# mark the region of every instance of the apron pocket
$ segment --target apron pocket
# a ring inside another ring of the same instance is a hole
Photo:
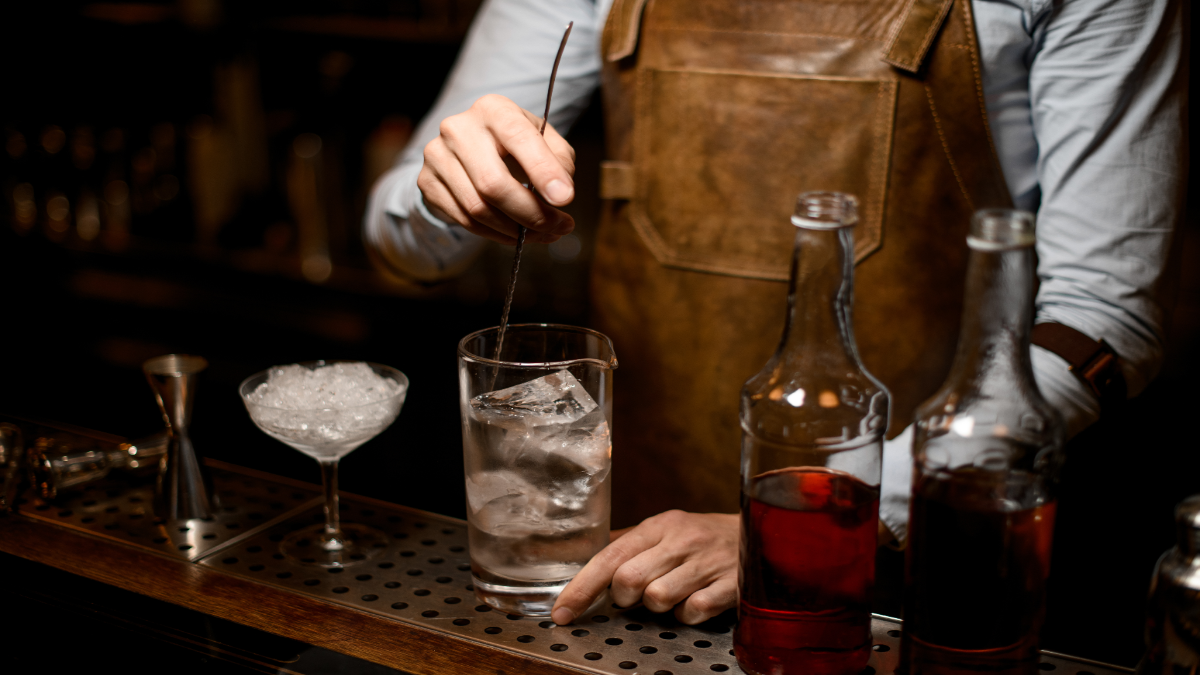
[[[664,266],[750,278],[787,281],[795,229],[789,222],[797,194],[812,190],[851,192],[860,199],[860,220],[854,231],[857,262],[882,245],[882,218],[893,132],[896,81],[712,71],[645,69],[639,75],[634,137],[635,188],[629,209],[632,223],[657,260]]]

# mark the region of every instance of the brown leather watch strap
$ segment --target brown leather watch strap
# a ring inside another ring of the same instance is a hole
[[[1094,340],[1076,329],[1057,323],[1048,322],[1035,325],[1032,331],[1031,342],[1058,355],[1068,362],[1071,372],[1098,397],[1103,412],[1107,412],[1125,400],[1127,391],[1126,383],[1120,365],[1119,356],[1104,339]]]

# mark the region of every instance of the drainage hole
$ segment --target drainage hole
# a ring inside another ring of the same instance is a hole
[[[512,614],[507,614],[506,617],[509,620],[519,620],[524,617],[520,616],[522,615]]]
[[[459,618],[461,619],[455,619],[452,623],[457,626],[465,626],[471,623],[469,619]]]
[[[1047,671],[1056,670],[1056,665],[1049,663],[1043,663],[1038,663],[1038,669],[1043,671]]]
[[[282,560],[286,557],[282,554],[280,553],[276,553],[272,555],[272,558],[276,560]]]
[[[644,646],[639,649],[639,651],[644,654],[653,654],[658,651],[655,647],[649,646]]]
[[[293,573],[289,572],[281,572],[276,574],[276,577],[282,579],[286,579],[291,577]]]
[[[713,664],[710,666],[710,670],[718,672],[723,672],[729,670],[729,668],[726,664]]]
[[[641,631],[644,627],[640,624],[633,623],[625,625],[625,629],[629,631]]]
[[[421,522],[416,522],[412,525],[417,528],[419,529],[423,529],[427,527],[427,523]]]
[[[493,626],[485,628],[484,632],[491,635],[495,635],[501,633],[502,629],[500,627]]]
[[[162,536],[158,537],[155,537],[153,540],[154,543],[159,544],[166,543],[167,539],[166,537],[160,537]],[[86,518],[85,521],[87,520]]]
[[[428,562],[432,564],[440,564],[444,562],[444,558],[439,557],[428,558]]]
[[[888,632],[887,630],[887,635],[894,638],[898,638],[901,637],[901,631],[899,630],[889,630]]]
[[[83,524],[84,523],[91,523],[95,521],[95,517],[86,517],[82,519]]]
[[[140,513],[132,513],[127,516],[131,519],[140,519],[144,517],[144,514]],[[69,516],[70,512],[68,512]]]
[[[375,515],[375,510],[365,509],[359,513],[363,516],[370,517]]]
[[[258,572],[264,570],[265,566],[260,564],[256,564],[249,567],[248,569],[253,572]]]
[[[672,632],[668,631],[667,632],[663,632],[659,634],[660,639],[672,640],[676,638],[678,635]]]
[[[474,609],[478,612],[486,612],[491,611],[491,607],[485,604],[480,604],[482,605],[477,605]],[[542,622],[545,624],[550,622]],[[547,627],[546,625],[542,627]]]
[[[435,610],[427,610],[422,612],[422,616],[428,618],[432,618],[437,617],[439,613]]]
[[[694,642],[694,646],[698,648],[707,648],[712,646],[711,642],[704,640],[698,640]]]
[[[570,632],[573,636],[582,638],[587,636],[591,633],[585,629],[577,629]]]
[[[885,652],[890,651],[890,646],[883,644],[874,644],[872,650],[878,652]]]
[[[465,590],[470,591],[474,591],[475,589],[474,585],[473,584],[469,584],[464,587]]]
[[[470,564],[466,563],[462,563],[457,566],[458,571],[469,571],[471,568]]]
[[[393,537],[397,539],[404,539],[410,536],[406,533],[402,532],[398,532],[393,534]]]
[[[344,572],[344,568],[340,567],[336,567],[328,569],[328,573],[333,574],[340,574]]]
[[[391,581],[384,584],[385,588],[392,589],[398,588],[402,585],[399,582]]]
[[[390,569],[394,567],[394,563],[388,562],[382,562],[377,565],[378,568],[383,569]]]
[[[406,609],[408,606],[408,604],[404,602],[396,602],[391,605],[391,608],[398,610]]]
[[[184,551],[189,550],[193,548],[193,546],[189,544],[179,545],[178,548],[179,550]]]
[[[443,600],[447,604],[458,604],[461,602],[461,598],[455,597],[448,597]]]
[[[612,637],[614,638],[609,638],[605,640],[605,643],[610,645],[615,646],[623,644],[623,639]]]
[[[691,656],[687,655],[678,655],[674,657],[674,661],[681,663],[688,663],[693,660]]]
[[[63,510],[58,512],[58,516],[63,517],[69,517],[73,515],[73,511],[69,510]]]
[[[409,576],[420,576],[423,572],[422,570],[418,569],[411,569],[406,572]]]
[[[414,595],[420,596],[422,597],[430,595],[431,591],[424,589],[418,589],[414,591]]]
[[[343,586],[333,587],[332,592],[336,593],[341,594],[348,592],[349,588]]]
[[[596,661],[594,660],[600,660],[603,656],[599,653],[593,652],[589,652],[584,655],[585,659]]]
[[[361,600],[367,602],[371,602],[377,600],[379,596],[373,594],[362,595]]]
[[[235,557],[228,557],[224,559],[223,558],[223,563],[226,564],[235,564],[239,562],[239,559]]]
[[[411,557],[415,556],[415,552],[413,551],[401,551],[400,554],[403,557]]]
[[[258,553],[262,551],[262,547],[255,545],[256,546],[251,546],[246,549],[248,553]]]
[[[356,576],[356,580],[361,581],[368,581],[372,579],[372,576],[368,574],[361,574]]]
[[[436,540],[428,539],[420,541],[422,542],[420,543],[427,546],[432,546],[437,544]]]
[[[202,539],[209,540],[217,538],[215,534],[209,533],[210,534],[206,534],[202,535]]]
[[[523,643],[529,643],[534,641],[536,637],[529,635],[522,635],[517,637],[517,641]]]
[[[596,615],[591,618],[591,621],[598,623],[604,623],[609,621],[609,617],[605,615]]]
[[[449,535],[455,534],[455,530],[452,528],[446,528],[441,530],[442,534]]]
[[[274,534],[269,536],[269,540],[273,542],[282,542],[284,535],[280,534]]]
[[[229,523],[225,526],[229,529],[236,529],[240,527],[240,524],[235,522],[236,523]]]
[[[451,582],[453,580],[451,577],[443,576],[442,577],[438,577],[434,580],[438,583],[442,583],[443,584]]]
[[[303,582],[305,586],[315,586],[320,584],[320,579],[308,579]]]
[[[559,652],[566,651],[568,648],[567,644],[557,643],[551,645],[550,648],[552,651]]]
[[[628,661],[623,661],[618,664],[620,668],[627,670],[631,670],[636,668],[637,666],[636,662]]]
[[[655,671],[654,675],[673,675],[672,671],[666,670],[657,670],[659,671]]]
[[[450,552],[460,553],[464,551],[466,549],[462,546],[456,546],[449,547]]]

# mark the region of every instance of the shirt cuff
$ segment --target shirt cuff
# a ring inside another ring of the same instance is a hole
[[[367,209],[364,225],[364,242],[397,274],[423,282],[437,282],[457,275],[465,270],[483,249],[486,241],[470,233],[460,226],[440,220],[429,211],[408,167],[402,167],[388,173],[378,181]]]

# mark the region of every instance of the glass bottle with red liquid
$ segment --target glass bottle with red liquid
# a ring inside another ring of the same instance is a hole
[[[889,393],[862,365],[853,336],[851,312],[854,257],[852,227],[857,221],[857,201],[853,196],[827,191],[800,194],[792,221],[797,228],[786,323],[779,348],[761,371],[745,383],[741,396],[742,454],[742,518],[739,585],[739,621],[734,641],[738,664],[751,675],[846,675],[862,671],[871,653],[870,608],[878,530],[878,510],[883,436],[888,424]]]
[[[1033,214],[996,208],[975,213],[967,241],[970,248],[962,324],[955,359],[947,379],[937,393],[917,410],[913,451],[914,471],[905,577],[904,628],[900,669],[911,675],[961,674],[974,672],[1033,675],[1038,672],[1038,634],[1043,621],[1064,429],[1059,413],[1044,400],[1034,381],[1030,352],[1035,276]]]

